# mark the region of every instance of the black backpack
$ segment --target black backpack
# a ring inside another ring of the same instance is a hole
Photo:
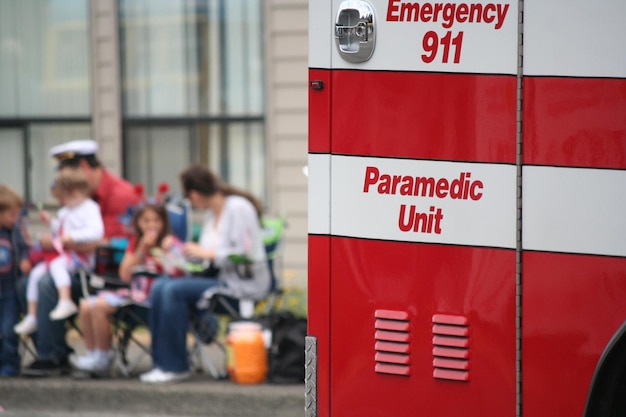
[[[272,334],[272,341],[268,351],[268,371],[267,380],[271,383],[283,384],[304,383],[305,371],[305,338],[307,334],[307,319],[295,317],[291,312],[285,311],[281,311],[262,317],[258,320],[265,328],[270,330]]]

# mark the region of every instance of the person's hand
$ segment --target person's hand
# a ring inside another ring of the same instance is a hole
[[[53,242],[52,244],[53,239],[51,233],[44,233],[40,236],[39,241],[40,244],[43,250],[50,250],[54,249]]]
[[[150,249],[155,246],[158,237],[158,233],[154,231],[146,231],[140,240],[137,247],[138,251],[143,254],[147,254]]]
[[[38,214],[39,214],[39,218],[42,223],[46,225],[48,225],[50,224],[52,219],[52,215],[48,212],[44,210],[40,210]]]
[[[32,268],[32,266],[29,260],[27,259],[25,259],[20,262],[19,267],[20,271],[25,275],[27,275],[29,273]]]
[[[209,249],[202,248],[201,246],[196,243],[192,242],[186,242],[183,247],[183,253],[186,258],[212,259],[214,256],[214,251]]]
[[[168,235],[169,236],[164,237],[163,242],[162,240],[161,248],[166,251],[173,247],[174,241],[173,237]]]

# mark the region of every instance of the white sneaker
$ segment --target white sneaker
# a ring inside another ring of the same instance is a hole
[[[158,368],[154,368],[154,369],[148,372],[141,375],[140,378],[141,382],[156,384],[166,383],[170,383],[179,382],[190,378],[191,375],[190,372],[172,372],[164,371]]]
[[[51,320],[61,320],[66,319],[77,313],[78,309],[76,305],[73,301],[59,301],[56,307],[50,312],[49,316]]]
[[[31,334],[37,330],[37,322],[36,318],[30,315],[26,315],[19,323],[14,326],[15,333],[23,335],[27,334]]]
[[[93,365],[93,359],[92,355],[88,354],[84,355],[78,356],[71,356],[70,359],[70,364],[75,368],[81,370],[86,370],[90,369]]]
[[[110,360],[108,355],[101,355],[93,358],[93,363],[91,369],[89,369],[89,371],[96,372],[108,372],[110,367]]]
[[[97,357],[92,354],[89,354],[81,356],[75,357],[71,357],[70,360],[71,365],[76,369],[87,372],[96,373],[104,373],[109,372],[110,362],[108,357]]]
[[[150,382],[154,379],[157,378],[157,375],[162,375],[163,373],[162,369],[157,368],[153,368],[153,369],[140,375],[139,379],[143,382]]]

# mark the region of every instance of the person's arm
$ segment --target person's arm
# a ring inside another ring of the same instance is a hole
[[[87,242],[74,242],[68,241],[63,243],[64,248],[67,249],[72,250],[79,253],[89,253],[95,251],[98,247],[107,243],[107,240],[101,239],[97,241]]]
[[[188,242],[184,244],[183,251],[184,254],[187,258],[211,261],[215,258],[215,252],[213,249],[203,248],[200,244],[193,242]]]
[[[21,272],[25,275],[29,273],[32,266],[29,260],[29,246],[27,240],[22,231],[20,227],[16,227],[16,243],[17,245],[16,252],[18,255],[18,266]]]
[[[199,243],[192,242],[188,242],[184,243],[183,249],[183,253],[187,259],[201,260],[209,262],[212,261],[215,256],[215,252],[212,248],[208,248],[203,245],[203,239],[207,230],[209,230],[210,224],[213,220],[213,218],[211,215],[207,214],[204,219]]]
[[[143,263],[146,254],[144,251],[145,248],[135,247],[135,240],[134,238],[129,241],[128,246],[125,252],[122,260],[120,264],[118,273],[121,279],[125,282],[130,282],[132,278],[132,273],[135,268]]]
[[[127,213],[129,209],[137,205],[139,199],[131,185],[126,186],[121,186],[108,190],[111,194],[109,198],[104,202],[100,202],[100,207],[104,228],[104,235],[107,239],[118,236],[128,236],[129,232],[127,227],[121,220]]]
[[[119,273],[121,279],[126,282],[130,282],[134,270],[137,266],[142,265],[151,248],[156,244],[157,234],[145,234],[139,241],[136,246],[134,238],[130,242],[120,265],[118,273]]]

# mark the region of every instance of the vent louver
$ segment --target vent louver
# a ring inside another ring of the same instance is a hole
[[[432,316],[433,350],[433,378],[460,381],[469,381],[469,362],[470,352],[469,325],[466,317],[458,315],[436,314]]]
[[[409,314],[403,311],[387,310],[375,310],[375,372],[380,373],[406,376],[410,376],[410,360],[411,346]]]

